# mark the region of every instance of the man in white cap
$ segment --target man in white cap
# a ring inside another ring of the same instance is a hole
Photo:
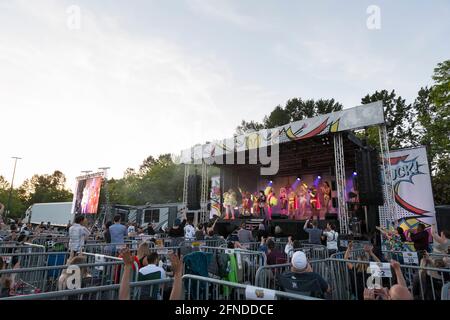
[[[288,292],[312,296],[320,298],[324,298],[327,293],[330,293],[331,290],[328,284],[319,273],[314,272],[304,252],[302,251],[296,251],[292,256],[291,265],[291,271],[281,274],[278,279],[282,290]]]

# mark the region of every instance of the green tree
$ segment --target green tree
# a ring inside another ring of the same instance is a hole
[[[263,121],[264,123],[264,127],[268,129],[273,128],[275,128],[286,124],[290,122],[290,117],[289,113],[285,109],[280,106],[278,106],[267,116],[265,116]]]
[[[333,112],[343,110],[343,105],[333,99],[320,99],[316,101],[312,99],[304,100],[300,98],[294,98],[287,101],[285,108],[290,117],[290,121],[296,121],[305,119],[317,116],[321,114],[325,114]]]
[[[372,94],[368,94],[362,98],[361,103],[366,104],[382,100],[384,108],[384,112],[389,143],[390,148],[395,149],[410,146],[412,145],[413,137],[413,114],[411,111],[411,105],[406,103],[405,99],[396,95],[395,90],[389,92],[386,90],[381,90]],[[378,128],[372,127],[367,129],[368,143],[377,147],[379,143],[378,132]]]
[[[71,191],[66,189],[66,176],[61,172],[57,170],[52,174],[34,175],[32,178],[25,180],[18,190],[23,200],[26,205],[31,205],[35,203],[61,202],[72,201],[73,195]]]
[[[26,209],[26,205],[22,199],[17,189],[13,189],[11,195],[10,210],[9,218],[17,218],[22,216]],[[10,183],[2,176],[0,176],[0,201],[5,207],[5,211],[7,208],[10,191]]]

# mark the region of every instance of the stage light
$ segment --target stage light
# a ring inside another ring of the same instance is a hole
[[[302,179],[298,178],[295,180],[299,181]]]
[[[320,175],[316,178],[321,179],[321,176]]]
[[[355,170],[353,173],[353,176],[357,176],[357,172]]]

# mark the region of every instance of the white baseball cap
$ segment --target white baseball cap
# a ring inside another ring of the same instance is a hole
[[[306,268],[308,264],[308,261],[306,256],[304,252],[302,251],[297,251],[293,254],[291,262],[292,264],[292,265],[295,269],[302,270]]]

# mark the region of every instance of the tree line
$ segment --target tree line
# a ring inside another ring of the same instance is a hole
[[[431,170],[435,204],[450,204],[450,59],[436,65],[432,75],[433,85],[420,88],[414,101],[409,103],[394,90],[378,90],[361,98],[361,105],[381,100],[383,101],[390,148],[394,149],[422,145],[426,146]],[[150,156],[144,160],[138,169],[128,168],[121,179],[108,179],[108,189],[111,203],[138,205],[153,203],[182,202],[184,167],[168,153],[156,157]],[[236,135],[267,128],[273,128],[292,122],[344,109],[343,105],[334,99],[306,99],[297,96],[287,101],[284,106],[278,105],[259,122],[254,120],[242,120],[235,130]],[[49,202],[71,201],[73,197],[71,191],[66,188],[66,178],[62,172],[56,170],[53,174],[35,175],[13,190],[11,200],[11,216],[16,217],[22,216],[28,206],[34,203]],[[10,187],[8,182],[0,175],[0,203],[7,204]],[[362,135],[367,138],[369,144],[377,145],[378,135],[376,128],[368,128]],[[101,203],[105,202],[105,192],[101,192]]]

